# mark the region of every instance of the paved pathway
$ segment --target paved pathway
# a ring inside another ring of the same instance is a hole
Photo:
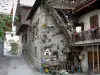
[[[34,66],[33,65],[29,65],[24,59],[23,57],[17,56],[4,56],[6,57],[0,58],[0,75],[50,75],[48,74],[40,74],[42,73],[35,71],[37,70],[33,70],[30,66]],[[29,62],[29,61],[28,60],[28,62]]]
[[[49,75],[51,74],[46,74],[42,73],[42,74],[41,73],[36,71],[34,68],[33,64],[29,63],[29,60],[28,62],[27,60],[28,63],[26,63],[26,62],[22,57],[16,56],[12,56],[8,57],[0,58],[0,75],[45,75]],[[68,74],[71,75],[91,75],[89,74]],[[30,64],[30,65],[29,66],[29,64]],[[33,67],[32,68],[32,66],[33,66]]]
[[[8,70],[8,74],[6,75],[35,75],[31,69],[30,69],[28,65],[22,57],[12,57],[10,61],[10,64],[8,65],[10,65]]]
[[[4,58],[0,58],[0,75],[7,75],[8,73],[9,64],[10,58],[6,57],[2,57]]]

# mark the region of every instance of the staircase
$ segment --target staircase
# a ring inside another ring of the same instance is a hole
[[[50,11],[50,13],[53,17],[57,23],[59,25],[57,25],[61,30],[64,34],[67,40],[67,46],[70,47],[70,43],[74,42],[72,40],[73,36],[72,38],[73,29],[72,25],[69,24],[72,24],[70,20],[68,18],[68,14],[66,18],[66,16],[62,10],[60,9],[56,9],[49,5],[49,3],[46,3],[46,7],[48,11],[49,13]]]

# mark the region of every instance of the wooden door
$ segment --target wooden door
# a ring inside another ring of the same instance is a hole
[[[93,68],[93,53],[92,52],[88,52],[88,60],[89,70],[92,70]],[[98,61],[97,56],[97,52],[94,52],[94,68],[98,66]],[[100,63],[100,51],[99,53],[99,65]]]

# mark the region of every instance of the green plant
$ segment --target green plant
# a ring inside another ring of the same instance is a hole
[[[10,28],[12,24],[12,16],[8,15],[0,15],[0,38],[4,38],[4,32],[7,31],[11,31],[11,28]]]
[[[17,16],[15,16],[15,22],[18,21],[19,21],[19,17]]]
[[[10,43],[11,47],[11,52],[13,55],[17,55],[18,49],[18,45],[15,41],[14,43]]]
[[[17,25],[19,22],[19,18],[20,17],[16,16],[14,18],[14,25]]]

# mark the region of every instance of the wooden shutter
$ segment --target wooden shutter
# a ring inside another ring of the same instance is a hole
[[[90,27],[93,28],[99,27],[98,19],[98,15],[94,15],[96,16],[92,16],[90,19]]]

